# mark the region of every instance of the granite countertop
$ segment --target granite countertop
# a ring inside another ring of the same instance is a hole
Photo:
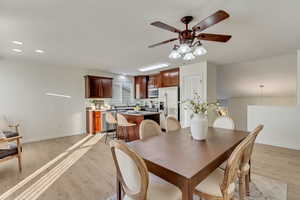
[[[158,112],[142,111],[128,111],[126,112],[121,112],[121,114],[128,115],[139,116],[154,115],[161,114]]]

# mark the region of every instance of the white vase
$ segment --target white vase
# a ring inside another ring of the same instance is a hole
[[[205,140],[207,138],[208,126],[208,120],[206,116],[202,114],[194,114],[192,119],[191,120],[191,132],[193,139],[198,140]]]

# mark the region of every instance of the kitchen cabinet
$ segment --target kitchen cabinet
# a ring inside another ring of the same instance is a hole
[[[168,87],[179,86],[179,68],[174,68],[176,69],[172,69],[163,71],[160,72],[161,83],[161,87]]]
[[[121,139],[123,138],[124,140],[124,136],[128,136],[128,140],[131,141],[138,140],[140,139],[139,134],[139,127],[143,120],[152,120],[160,124],[160,113],[153,112],[152,114],[149,113],[145,114],[144,115],[142,111],[141,114],[135,114],[125,113],[121,113],[127,120],[130,123],[136,124],[136,126],[130,127],[123,127],[119,126],[118,129],[118,135]],[[121,130],[125,128],[128,130]]]
[[[138,99],[143,99],[148,98],[148,76],[135,76],[134,82],[135,90],[135,98]]]
[[[152,74],[154,75],[149,75],[148,88],[159,88],[161,85],[161,81],[160,74]]]
[[[86,111],[86,125],[87,133],[94,134],[98,133],[102,131],[101,122],[101,112],[99,111]]]
[[[95,76],[91,76],[87,75],[89,76],[85,76],[85,97],[88,98],[112,98],[112,78],[102,77]]]

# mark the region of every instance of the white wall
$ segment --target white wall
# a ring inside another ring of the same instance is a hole
[[[207,63],[207,101],[211,103],[217,102],[217,66],[211,63]],[[208,112],[208,123],[210,127],[211,125],[212,127],[213,123],[218,116],[214,109],[209,109]]]
[[[217,99],[217,66],[211,63],[208,63],[207,66],[207,101],[210,102],[215,102]]]
[[[298,50],[297,53],[297,102],[299,106],[300,104],[300,50]]]
[[[85,133],[85,110],[84,87],[84,81],[83,76],[88,74],[112,77],[112,74],[104,73],[97,71],[50,66],[46,66],[39,64],[27,64],[15,62],[0,61],[0,90],[1,94],[0,103],[0,115],[4,114],[11,120],[20,122],[21,126],[21,133],[26,142],[77,134]],[[47,92],[69,95],[72,98],[63,98],[44,95]]]
[[[185,101],[185,100],[193,98],[193,94],[195,91],[201,96],[204,101],[213,102],[217,100],[216,86],[217,76],[216,66],[203,60],[203,62],[187,65],[180,67],[180,75],[181,101]],[[182,126],[185,127],[189,126],[191,112],[185,110],[183,104],[181,107],[181,118]],[[215,112],[208,111],[208,115],[209,125],[211,125],[216,117]]]
[[[249,124],[248,131],[252,130],[259,124],[263,124],[264,128],[262,132],[258,137],[256,141],[260,143],[277,146],[294,149],[300,150],[300,131],[299,133],[300,127],[300,107],[286,107],[264,106],[248,106],[248,126]]]
[[[228,108],[229,114],[233,119],[235,123],[236,129],[241,130],[247,130],[247,107],[250,105],[263,105],[284,106],[291,106],[296,105],[296,101],[297,101],[296,97],[262,97],[264,98],[256,97],[242,97],[238,98],[234,98],[228,99]]]
[[[235,97],[239,97],[260,96],[260,90],[259,85],[264,84],[264,96],[296,96],[297,91],[296,87],[297,83],[297,52],[290,54],[277,56],[246,62],[226,65],[217,67],[218,81],[217,86],[218,98],[225,99]]]
[[[187,65],[185,65],[180,67],[180,101],[183,102],[187,100],[191,99],[194,97],[194,93],[196,92],[201,96],[203,100],[207,100],[207,62],[202,62],[193,64]],[[180,119],[182,127],[186,127],[190,126],[190,118],[191,114],[192,114],[190,110],[185,110],[185,106],[182,102],[180,111]]]

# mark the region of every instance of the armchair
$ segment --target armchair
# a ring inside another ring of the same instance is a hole
[[[7,123],[7,128],[4,130],[2,130],[3,134],[6,137],[4,138],[0,138],[0,143],[9,143],[9,145],[7,148],[1,149],[0,150],[0,163],[15,158],[19,159],[18,160],[19,169],[20,173],[22,170],[22,166],[21,155],[22,149],[20,139],[22,138],[19,134],[19,124],[15,125],[8,125],[7,121],[3,123]]]
[[[14,144],[10,144],[10,147],[7,149],[0,149],[0,163],[6,161],[16,158],[18,159],[19,170],[21,173],[22,169],[21,152],[21,144],[20,139],[23,137],[19,136],[14,136],[16,137],[0,138],[0,143],[9,142],[17,142]]]

